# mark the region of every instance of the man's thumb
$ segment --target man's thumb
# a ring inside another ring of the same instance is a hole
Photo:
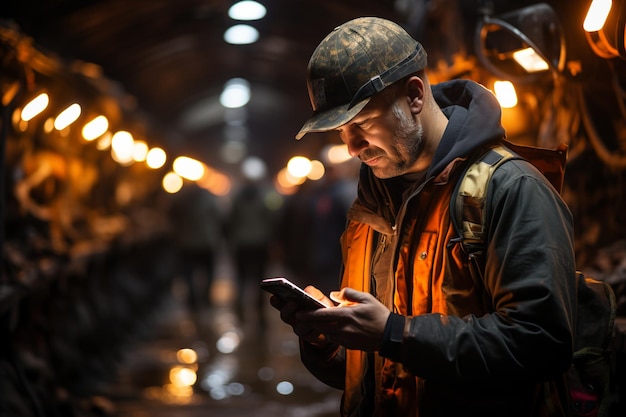
[[[331,292],[331,299],[334,301],[344,305],[354,303],[360,303],[365,301],[367,294],[348,287],[339,291],[335,291]]]

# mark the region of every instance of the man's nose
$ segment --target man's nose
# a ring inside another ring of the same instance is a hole
[[[361,151],[365,149],[368,145],[368,143],[361,133],[357,129],[353,128],[348,128],[341,131],[340,136],[341,140],[347,145],[349,154],[353,157],[357,157]]]

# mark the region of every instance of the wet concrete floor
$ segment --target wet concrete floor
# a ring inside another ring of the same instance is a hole
[[[249,302],[242,318],[233,312],[233,280],[228,265],[224,264],[217,275],[212,292],[212,305],[193,314],[184,302],[186,289],[179,281],[175,281],[171,299],[160,311],[146,337],[132,347],[125,356],[116,381],[105,389],[104,395],[113,414],[118,417],[194,417],[198,416],[255,417],[274,416],[297,417],[329,417],[338,415],[340,392],[321,383],[312,376],[300,362],[297,336],[279,319],[278,312],[265,303],[266,322],[261,321],[252,307],[256,302]],[[249,288],[246,296],[252,300],[255,288]],[[272,276],[281,275],[280,268],[275,268]]]

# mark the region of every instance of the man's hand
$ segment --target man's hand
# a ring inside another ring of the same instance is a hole
[[[320,331],[316,329],[313,323],[302,323],[297,318],[297,313],[301,310],[295,302],[286,302],[279,296],[273,294],[270,298],[270,304],[275,308],[280,311],[281,320],[292,327],[296,335],[313,345],[320,347],[324,347],[328,345],[328,340]],[[334,303],[318,289],[312,286],[308,286],[303,290],[329,307],[333,307]]]
[[[308,331],[313,331],[319,335],[325,335],[328,340],[341,345],[347,348],[365,351],[376,351],[381,344],[386,324],[390,311],[371,294],[354,290],[350,288],[345,288],[340,291],[331,293],[331,298],[340,304],[332,308],[323,308],[311,311],[297,311],[289,312],[293,317],[295,323],[294,330],[298,335],[304,334]],[[281,309],[281,319],[283,314]]]

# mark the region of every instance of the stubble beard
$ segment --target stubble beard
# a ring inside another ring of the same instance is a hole
[[[388,158],[391,162],[389,166],[385,167],[373,167],[372,170],[375,176],[382,179],[393,178],[407,173],[415,164],[421,151],[423,142],[423,127],[420,121],[417,121],[407,115],[397,103],[394,103],[392,107],[393,112],[398,121],[397,126],[394,132],[394,140],[391,145]]]

